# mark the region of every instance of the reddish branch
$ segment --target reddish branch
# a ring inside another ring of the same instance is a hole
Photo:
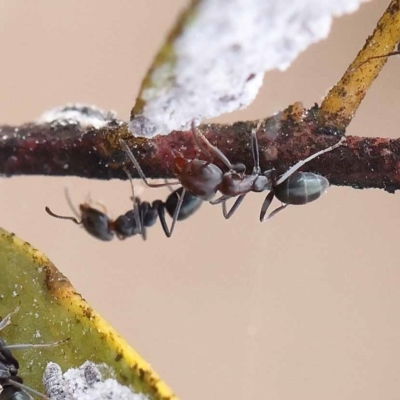
[[[127,179],[122,167],[125,163],[129,166],[133,176],[139,177],[119,145],[119,138],[126,140],[139,162],[148,178],[173,178],[171,166],[175,151],[190,159],[196,157],[196,149],[191,132],[174,132],[167,136],[160,136],[150,140],[132,137],[128,132],[126,124],[113,120],[103,129],[83,129],[75,124],[26,124],[18,127],[0,126],[0,173],[7,176],[24,175],[73,176],[97,179]],[[400,188],[400,139],[370,138],[356,137],[352,136],[347,138],[343,146],[314,160],[305,166],[302,170],[315,172],[328,178],[332,184],[362,188],[382,188],[390,192]],[[282,172],[299,160],[338,141],[343,132],[329,130],[318,124],[318,106],[307,111],[302,109],[300,104],[295,104],[283,112],[265,120],[258,133],[260,149],[260,161],[262,170],[274,168]],[[226,125],[211,124],[199,126],[200,131],[233,162],[244,162],[250,172],[253,166],[250,148],[250,133],[259,121],[250,121]],[[200,156],[207,159],[205,155]]]

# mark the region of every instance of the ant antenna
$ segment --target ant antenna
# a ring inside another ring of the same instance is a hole
[[[58,215],[52,212],[49,207],[46,206],[45,209],[46,212],[51,216],[59,219],[70,220],[74,222],[75,224],[79,225],[83,222],[82,221],[78,221],[75,217],[64,216]]]
[[[194,124],[194,121],[192,121],[192,131],[194,138],[195,141],[199,148],[203,151],[210,157],[211,155],[208,149],[213,153],[229,170],[233,170],[234,169],[231,163],[227,157],[215,146],[211,144],[207,138],[198,130],[197,129]],[[201,143],[200,143],[198,139],[200,137],[204,143],[208,148],[207,150]]]
[[[336,144],[320,151],[313,154],[305,159],[300,161],[288,169],[277,181],[275,185],[277,186],[283,182],[290,176],[300,168],[307,163],[317,157],[318,157],[323,154],[329,152],[342,145],[342,143],[347,139],[344,135]]]
[[[122,139],[118,139],[121,145],[126,153],[128,157],[134,165],[139,175],[144,182],[148,187],[156,188],[159,187],[163,187],[167,186],[167,184],[163,183],[164,184],[150,184],[147,179],[137,160],[130,149],[126,142]],[[181,183],[178,181],[174,182],[170,182],[168,185],[178,185]]]
[[[73,213],[77,219],[80,219],[80,215],[79,211],[78,211],[73,203],[70,195],[68,186],[67,185],[64,189],[64,193],[68,204]]]
[[[20,310],[20,304],[19,304],[16,309],[12,312],[6,315],[0,322],[0,331],[2,330],[11,323],[11,317],[15,314]]]

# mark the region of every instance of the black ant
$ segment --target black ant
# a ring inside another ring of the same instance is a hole
[[[0,400],[33,400],[33,397],[27,392],[29,392],[43,399],[49,400],[49,398],[33,389],[23,384],[23,379],[18,374],[19,366],[19,362],[13,355],[11,351],[12,350],[35,348],[42,348],[56,346],[65,341],[66,340],[48,344],[25,344],[7,345],[4,340],[0,338],[0,386],[1,390],[0,395]],[[2,319],[0,323],[0,331],[2,330],[11,323],[11,316],[19,311],[19,307]]]
[[[79,225],[82,225],[87,232],[98,239],[105,241],[111,241],[115,235],[121,240],[141,233],[143,240],[147,238],[147,228],[153,226],[159,217],[161,225],[166,236],[170,237],[172,232],[169,229],[165,217],[165,209],[172,218],[174,216],[177,206],[180,202],[183,191],[182,187],[174,191],[168,196],[166,201],[156,200],[151,203],[147,202],[141,202],[138,197],[134,197],[133,186],[132,187],[134,205],[132,209],[114,220],[109,217],[106,213],[92,207],[88,203],[81,204],[79,208],[80,213],[75,209],[67,191],[66,194],[67,200],[76,217],[62,216],[55,214],[46,206],[45,211],[50,215],[56,218],[70,220]],[[178,212],[177,220],[180,221],[184,220],[196,212],[202,204],[202,200],[194,195],[185,196]]]
[[[252,174],[245,174],[245,165],[241,163],[231,164],[225,155],[216,147],[211,144],[204,135],[197,131],[192,122],[192,131],[199,150],[204,152],[210,158],[217,158],[229,169],[225,173],[214,163],[197,158],[187,159],[181,156],[174,157],[173,164],[173,171],[183,188],[180,203],[183,203],[185,197],[188,193],[212,204],[223,204],[223,216],[228,220],[234,213],[249,192],[261,192],[269,190],[270,192],[265,199],[260,212],[260,221],[270,218],[290,204],[294,205],[305,204],[315,200],[323,194],[329,186],[328,180],[320,175],[304,172],[297,172],[298,169],[311,160],[340,146],[345,138],[341,138],[338,143],[314,154],[304,160],[300,161],[278,178],[274,170],[269,170],[262,173],[259,164],[259,152],[256,134],[262,124],[261,119],[256,128],[251,131],[251,147],[254,163]],[[147,186],[154,187],[165,186],[162,184],[149,184],[138,162],[124,140],[120,139],[120,143],[137,170],[142,179]],[[274,197],[285,203],[266,217],[266,213]],[[171,235],[181,206],[178,202],[170,230]],[[226,211],[226,201],[234,197],[238,197],[230,210]],[[216,200],[212,201],[218,191],[223,195]]]

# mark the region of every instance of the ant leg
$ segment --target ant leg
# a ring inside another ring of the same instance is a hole
[[[58,215],[54,213],[46,206],[45,209],[46,212],[51,216],[59,219],[70,220],[76,224],[78,225],[82,224],[82,220],[80,221],[79,221],[74,217],[64,216]]]
[[[167,185],[166,183],[160,184],[153,184],[149,183],[144,173],[135,157],[127,144],[123,139],[119,139],[121,145],[126,153],[128,157],[134,165],[139,175],[146,185],[149,187],[155,188],[160,187],[164,187],[170,185],[180,185],[180,181],[174,182],[169,182]]]
[[[20,304],[15,310],[7,315],[1,320],[0,325],[0,331],[2,330],[11,323],[11,317],[15,314],[20,310]]]
[[[168,179],[164,179],[164,181],[167,187],[171,194],[172,192],[173,194],[174,190],[171,186],[167,180]]]
[[[164,203],[160,204],[158,208],[158,212],[161,224],[164,232],[167,237],[169,238],[171,237],[177,220],[180,212],[181,207],[183,203],[184,197],[186,194],[186,189],[182,187],[182,192],[177,203],[174,213],[171,226],[169,230],[165,218],[165,205]]]
[[[237,209],[245,198],[246,194],[243,194],[239,196],[238,197],[229,211],[227,213],[226,205],[226,201],[225,201],[222,203],[223,211],[224,218],[227,219],[231,218],[231,216],[235,213]]]
[[[281,211],[286,208],[289,204],[284,204],[277,208],[268,215],[265,219],[269,219],[271,218]]]
[[[230,170],[234,170],[233,166],[226,156],[215,146],[211,144],[208,140],[202,133],[198,131],[194,125],[194,122],[192,122],[192,130],[194,137],[195,141],[200,148],[201,149],[207,154],[210,156],[210,153],[203,146],[198,140],[198,137],[200,137],[204,143],[213,154]]]
[[[209,202],[211,205],[215,205],[220,204],[231,198],[231,196],[226,196],[224,195],[214,200],[209,201]]]
[[[288,169],[277,181],[275,184],[277,186],[283,182],[288,178],[295,172],[305,164],[312,160],[313,159],[323,154],[331,151],[335,149],[340,146],[341,146],[342,142],[346,140],[347,139],[343,136],[336,144],[331,146],[312,155],[303,160],[300,161],[293,166]]]
[[[257,133],[261,126],[264,119],[260,119],[255,129],[252,129],[251,134],[251,146],[252,154],[254,165],[253,170],[253,174],[260,174],[261,170],[259,164],[259,150],[258,146]]]
[[[46,348],[50,347],[57,346],[70,340],[71,339],[67,338],[56,342],[50,343],[27,344],[19,344],[5,345],[1,347],[2,349],[15,350],[23,350],[35,348]]]
[[[147,240],[147,228],[145,225],[144,220],[145,214],[148,210],[146,206],[145,208],[144,205],[141,205],[141,202],[139,198],[136,198],[135,201],[137,205],[138,214],[139,218],[139,222],[138,222],[141,230],[140,231],[141,237],[142,235],[142,240],[145,241]],[[136,215],[135,218],[136,220]]]
[[[163,203],[159,205],[158,209],[158,213],[161,225],[163,230],[165,234],[168,238],[172,235],[171,234],[165,219],[165,206]]]
[[[32,396],[30,396],[30,392],[31,393],[39,398],[46,400],[50,400],[50,398],[32,388],[21,383],[14,381],[16,380],[9,379],[8,382],[8,384],[22,390],[23,392],[24,393],[28,395],[30,399],[34,400]],[[24,397],[19,397],[22,398]]]
[[[134,185],[133,182],[132,177],[128,170],[129,169],[123,168],[130,182],[132,195],[131,199],[133,202],[133,209],[135,222],[137,227],[139,227],[139,234],[140,232],[141,234],[144,229],[144,224],[143,224],[139,214],[140,206],[140,200],[135,197]],[[145,240],[145,239],[146,238],[142,239]]]
[[[266,219],[268,219],[265,216],[268,209],[275,195],[273,190],[272,189],[266,197],[262,205],[261,211],[260,214],[260,222],[262,222]]]

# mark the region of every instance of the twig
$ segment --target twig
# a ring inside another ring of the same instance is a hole
[[[73,176],[98,179],[128,179],[123,169],[125,164],[129,167],[133,177],[138,178],[136,171],[129,162],[119,143],[119,139],[123,138],[137,157],[142,168],[148,178],[173,178],[172,163],[176,151],[189,159],[196,156],[196,148],[191,132],[174,132],[167,136],[159,136],[153,139],[134,138],[128,131],[126,124],[119,121],[114,121],[99,129],[82,128],[76,124],[28,124],[17,127],[0,126],[0,173],[7,176],[26,175]],[[391,193],[400,188],[400,174],[398,162],[400,158],[400,139],[368,138],[350,136],[339,149],[320,157],[306,165],[303,170],[315,172],[327,177],[334,185],[350,186],[354,188],[382,188]],[[299,160],[338,141],[343,132],[321,128],[318,122],[319,110],[317,106],[305,111],[298,102],[283,112],[266,119],[258,132],[260,152],[260,165],[263,171],[274,168],[282,172]],[[244,162],[249,172],[253,168],[250,144],[250,135],[258,121],[249,121],[226,125],[201,125],[198,129],[233,162]]]
[[[321,104],[319,120],[322,126],[329,126],[344,130],[348,126],[371,85],[387,61],[387,57],[379,57],[382,55],[392,52],[400,40],[400,7],[399,0],[392,0],[385,12],[379,21],[373,33],[367,40],[363,48],[349,67],[341,79],[330,91]]]

